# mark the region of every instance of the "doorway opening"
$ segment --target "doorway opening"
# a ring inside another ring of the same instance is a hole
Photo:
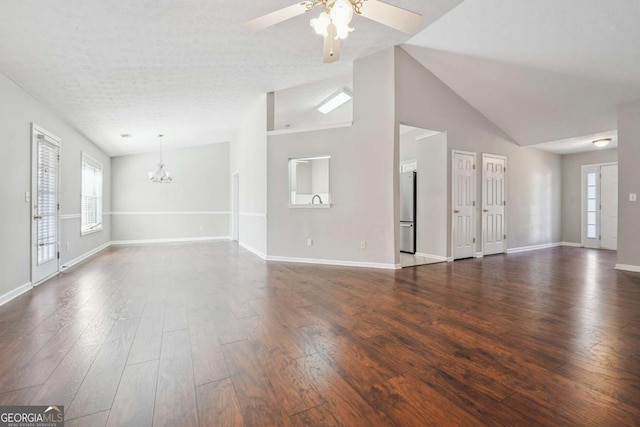
[[[399,207],[400,263],[402,267],[408,267],[446,261],[447,241],[446,231],[447,227],[447,133],[404,125],[400,125],[399,130],[400,141],[399,148],[399,176],[400,188]]]

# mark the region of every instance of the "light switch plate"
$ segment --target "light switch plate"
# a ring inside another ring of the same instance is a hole
[[[28,192],[25,192],[25,202],[28,203],[30,202],[30,192],[26,191]]]
[[[637,201],[637,193],[630,193],[629,196],[629,201],[633,202]]]

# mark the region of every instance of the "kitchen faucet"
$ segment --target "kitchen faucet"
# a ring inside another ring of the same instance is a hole
[[[320,196],[320,195],[317,194],[312,197],[311,204],[315,204],[315,198],[317,197],[319,201],[319,204],[323,204],[323,202]]]

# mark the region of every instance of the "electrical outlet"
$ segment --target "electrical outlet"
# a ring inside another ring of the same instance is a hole
[[[362,249],[366,249],[367,247],[367,242],[365,241],[361,241],[360,244],[360,248]]]
[[[65,247],[66,252],[68,252],[70,247],[70,243],[68,242],[66,242]]]
[[[308,240],[307,238],[307,246],[313,246],[313,241],[310,237]]]
[[[633,202],[637,201],[637,193],[630,193],[629,196],[629,201]]]
[[[28,192],[25,192],[25,202],[28,203],[30,202],[30,192],[26,191]]]

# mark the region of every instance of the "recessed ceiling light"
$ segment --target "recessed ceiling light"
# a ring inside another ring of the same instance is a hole
[[[132,136],[133,135],[129,133],[126,133],[119,135],[123,138],[131,138]]]
[[[336,109],[345,103],[352,99],[352,95],[345,89],[342,89],[341,91],[333,95],[323,102],[318,108],[321,113],[326,114]]]
[[[596,147],[601,148],[608,146],[612,139],[613,138],[602,138],[592,141],[592,142]]]

